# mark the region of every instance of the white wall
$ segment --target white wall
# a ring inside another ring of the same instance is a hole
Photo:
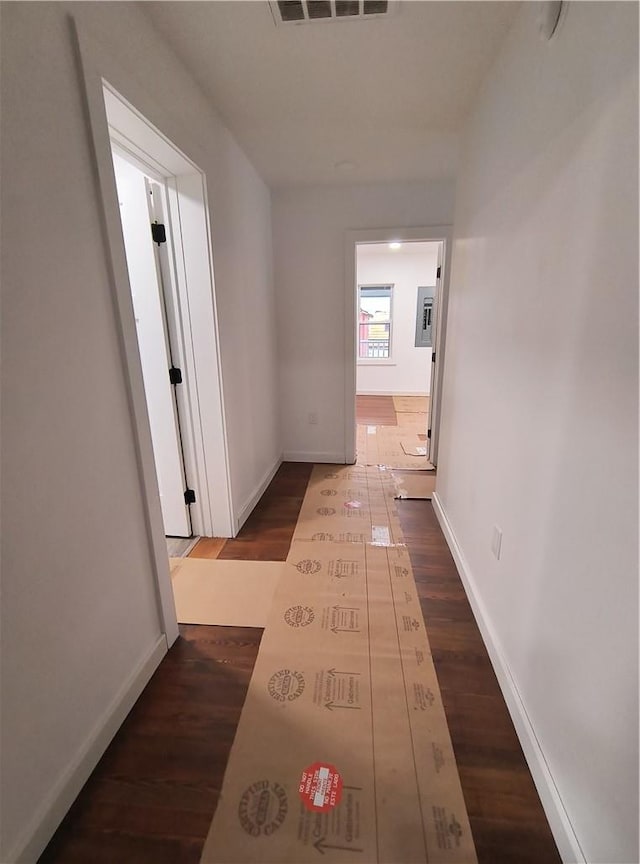
[[[237,508],[250,496],[280,456],[274,304],[271,269],[270,193],[195,85],[134,4],[14,3],[2,7],[2,359],[3,381],[2,442],[2,822],[0,860],[9,862],[47,820],[48,812],[124,692],[131,676],[154,654],[160,630],[130,411],[91,156],[90,140],[68,14],[78,16],[98,37],[114,60],[105,77],[206,172],[211,210],[233,492]],[[250,310],[261,327],[246,326]]]
[[[393,284],[393,300],[390,361],[358,360],[357,371],[357,394],[428,394],[430,390],[431,360],[431,348],[415,347],[415,340],[418,286],[435,286],[439,243],[405,243],[399,250],[390,250],[387,244],[359,244],[356,251],[358,284]]]
[[[286,458],[344,461],[345,333],[345,235],[348,230],[451,224],[455,189],[453,180],[418,184],[396,184],[346,187],[314,187],[276,191],[273,196],[273,218],[280,368],[280,391],[283,447]],[[309,412],[317,412],[318,425],[309,425]]]
[[[591,862],[638,862],[638,491],[638,9],[636,4],[572,3],[558,35],[548,44],[538,38],[535,4],[525,4],[481,95],[468,130],[457,200],[437,496],[449,525],[491,645],[512,677],[513,695],[526,715],[586,859]],[[490,544],[493,524],[503,529],[502,559],[493,559]]]

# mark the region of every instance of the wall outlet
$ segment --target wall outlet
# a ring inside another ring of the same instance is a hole
[[[498,526],[494,526],[493,531],[491,545],[491,549],[496,559],[499,560],[501,554],[502,534],[502,530]]]
[[[311,425],[317,425],[318,423],[318,413],[314,411],[308,413],[308,423]]]

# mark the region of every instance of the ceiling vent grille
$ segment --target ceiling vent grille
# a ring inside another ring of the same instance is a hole
[[[347,20],[362,20],[389,16],[398,5],[399,0],[273,0],[270,4],[276,25],[311,23],[326,21]]]

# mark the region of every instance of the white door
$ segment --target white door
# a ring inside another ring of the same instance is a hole
[[[430,460],[435,464],[436,453],[435,442],[437,415],[437,406],[436,402],[438,395],[437,378],[437,367],[441,359],[438,354],[440,306],[443,269],[443,251],[444,245],[441,241],[438,247],[438,253],[436,277],[436,286],[434,296],[432,312],[433,328],[430,379],[430,392],[427,428],[427,454]]]
[[[144,383],[164,525],[166,535],[188,537],[192,534],[188,506],[185,502],[186,487],[179,428],[176,410],[174,389],[169,376],[171,361],[166,328],[164,300],[154,244],[152,240],[148,198],[147,177],[138,169],[114,152],[113,157],[127,263],[129,274]]]

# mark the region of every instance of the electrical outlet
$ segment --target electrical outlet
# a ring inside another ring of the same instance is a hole
[[[499,560],[501,554],[502,534],[502,530],[498,526],[494,526],[493,531],[491,545],[491,549],[496,559]]]
[[[308,423],[311,425],[317,425],[318,423],[318,416],[317,412],[313,411],[308,413]]]

